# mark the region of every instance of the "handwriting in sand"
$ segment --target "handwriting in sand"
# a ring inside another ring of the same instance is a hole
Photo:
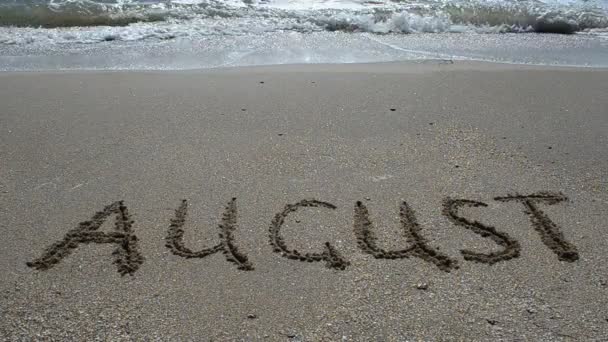
[[[76,228],[69,230],[61,240],[49,246],[39,258],[26,265],[39,270],[47,270],[59,263],[83,244],[114,244],[116,249],[112,253],[117,270],[121,275],[134,274],[144,262],[133,227],[134,222],[122,200],[106,206],[89,220],[80,223]],[[423,235],[414,210],[407,202],[403,201],[399,206],[400,224],[409,246],[396,250],[387,250],[378,245],[369,211],[365,204],[358,200],[354,207],[354,221],[353,230],[359,249],[377,259],[401,259],[413,257],[423,260],[446,272],[458,268],[458,260],[448,256],[429,246]],[[220,253],[240,270],[251,271],[255,267],[243,251],[238,248],[235,236],[237,229],[237,200],[233,197],[227,204],[219,226],[218,241],[216,245],[196,251],[189,250],[183,239],[188,209],[188,200],[183,200],[175,211],[175,216],[170,222],[166,237],[166,246],[174,255],[186,258],[201,258]],[[520,203],[532,226],[539,234],[543,243],[554,252],[560,261],[573,262],[579,259],[577,248],[566,240],[558,225],[549,218],[538,205],[552,205],[568,200],[562,193],[541,192],[527,195],[511,195],[495,197],[495,201]],[[459,209],[463,207],[487,207],[486,203],[464,199],[445,198],[442,214],[455,225],[469,230],[492,241],[502,248],[497,252],[483,253],[462,249],[463,260],[492,264],[505,261],[519,257],[521,248],[517,240],[492,226],[459,215]],[[304,262],[323,262],[328,269],[345,270],[351,263],[329,242],[323,242],[317,252],[300,252],[287,246],[280,229],[288,215],[304,207],[314,207],[335,210],[336,206],[330,203],[311,199],[306,199],[293,204],[288,204],[272,219],[269,230],[269,243],[273,252],[292,260]],[[98,229],[111,215],[115,215],[115,229],[111,232],[102,232]]]

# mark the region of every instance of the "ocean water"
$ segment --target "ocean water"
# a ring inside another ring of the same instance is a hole
[[[608,0],[260,0],[0,0],[0,70],[115,69],[181,69],[293,63],[340,63],[377,62],[424,59],[496,61],[510,63],[608,67]]]

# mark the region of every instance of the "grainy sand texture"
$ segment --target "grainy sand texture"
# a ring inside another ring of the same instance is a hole
[[[0,74],[0,340],[140,340],[255,341],[558,340],[598,341],[608,339],[608,96],[608,70],[541,67],[460,62],[429,61],[385,64],[283,66],[168,72],[37,72]]]

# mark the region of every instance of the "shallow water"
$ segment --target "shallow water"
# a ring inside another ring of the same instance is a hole
[[[501,62],[604,67],[608,62],[608,0],[574,1],[557,0],[537,1],[430,0],[412,1],[366,0],[234,0],[224,1],[194,0],[154,1],[144,0],[0,0],[0,70],[83,69],[181,69],[226,66],[296,63],[339,63],[393,61],[417,59],[456,59],[497,61]],[[573,35],[557,35],[548,33],[564,33]]]

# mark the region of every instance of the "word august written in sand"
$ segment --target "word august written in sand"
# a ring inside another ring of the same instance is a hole
[[[144,261],[128,210],[123,202],[119,201],[106,206],[89,220],[82,222],[75,228],[67,232],[63,239],[49,246],[42,256],[26,265],[39,270],[48,270],[60,262],[81,245],[90,243],[115,245],[113,256],[118,272],[123,275],[135,273]],[[414,211],[405,201],[400,204],[400,224],[409,245],[403,249],[387,250],[378,245],[368,208],[361,202],[355,203],[353,230],[359,249],[377,259],[392,259],[419,258],[446,272],[458,267],[458,261],[429,246],[421,231]],[[166,233],[166,247],[175,255],[186,258],[202,258],[220,253],[240,270],[249,271],[254,270],[254,264],[248,258],[244,251],[238,248],[235,236],[237,228],[237,201],[234,197],[226,206],[219,228],[219,241],[216,245],[194,252],[186,246],[183,238],[188,209],[187,200],[183,200],[177,208]],[[458,210],[463,207],[487,207],[485,203],[471,200],[446,198],[443,202],[443,214],[454,224],[491,240],[501,248],[496,252],[482,253],[464,249],[460,250],[465,260],[489,264],[494,264],[519,257],[521,248],[519,242],[506,233],[486,224],[463,217]],[[497,201],[519,203],[543,242],[562,261],[573,262],[578,259],[577,248],[565,239],[559,227],[540,209],[539,205],[553,205],[568,199],[560,193],[542,192],[528,195],[510,195],[493,198]],[[349,261],[329,242],[323,243],[317,252],[300,252],[287,246],[281,231],[285,219],[292,213],[304,207],[315,207],[333,210],[337,207],[331,203],[310,199],[293,204],[289,204],[273,218],[269,228],[269,244],[273,251],[286,258],[302,262],[324,262],[327,268],[343,270],[349,266]],[[111,232],[98,231],[106,219],[115,215],[115,229]]]

